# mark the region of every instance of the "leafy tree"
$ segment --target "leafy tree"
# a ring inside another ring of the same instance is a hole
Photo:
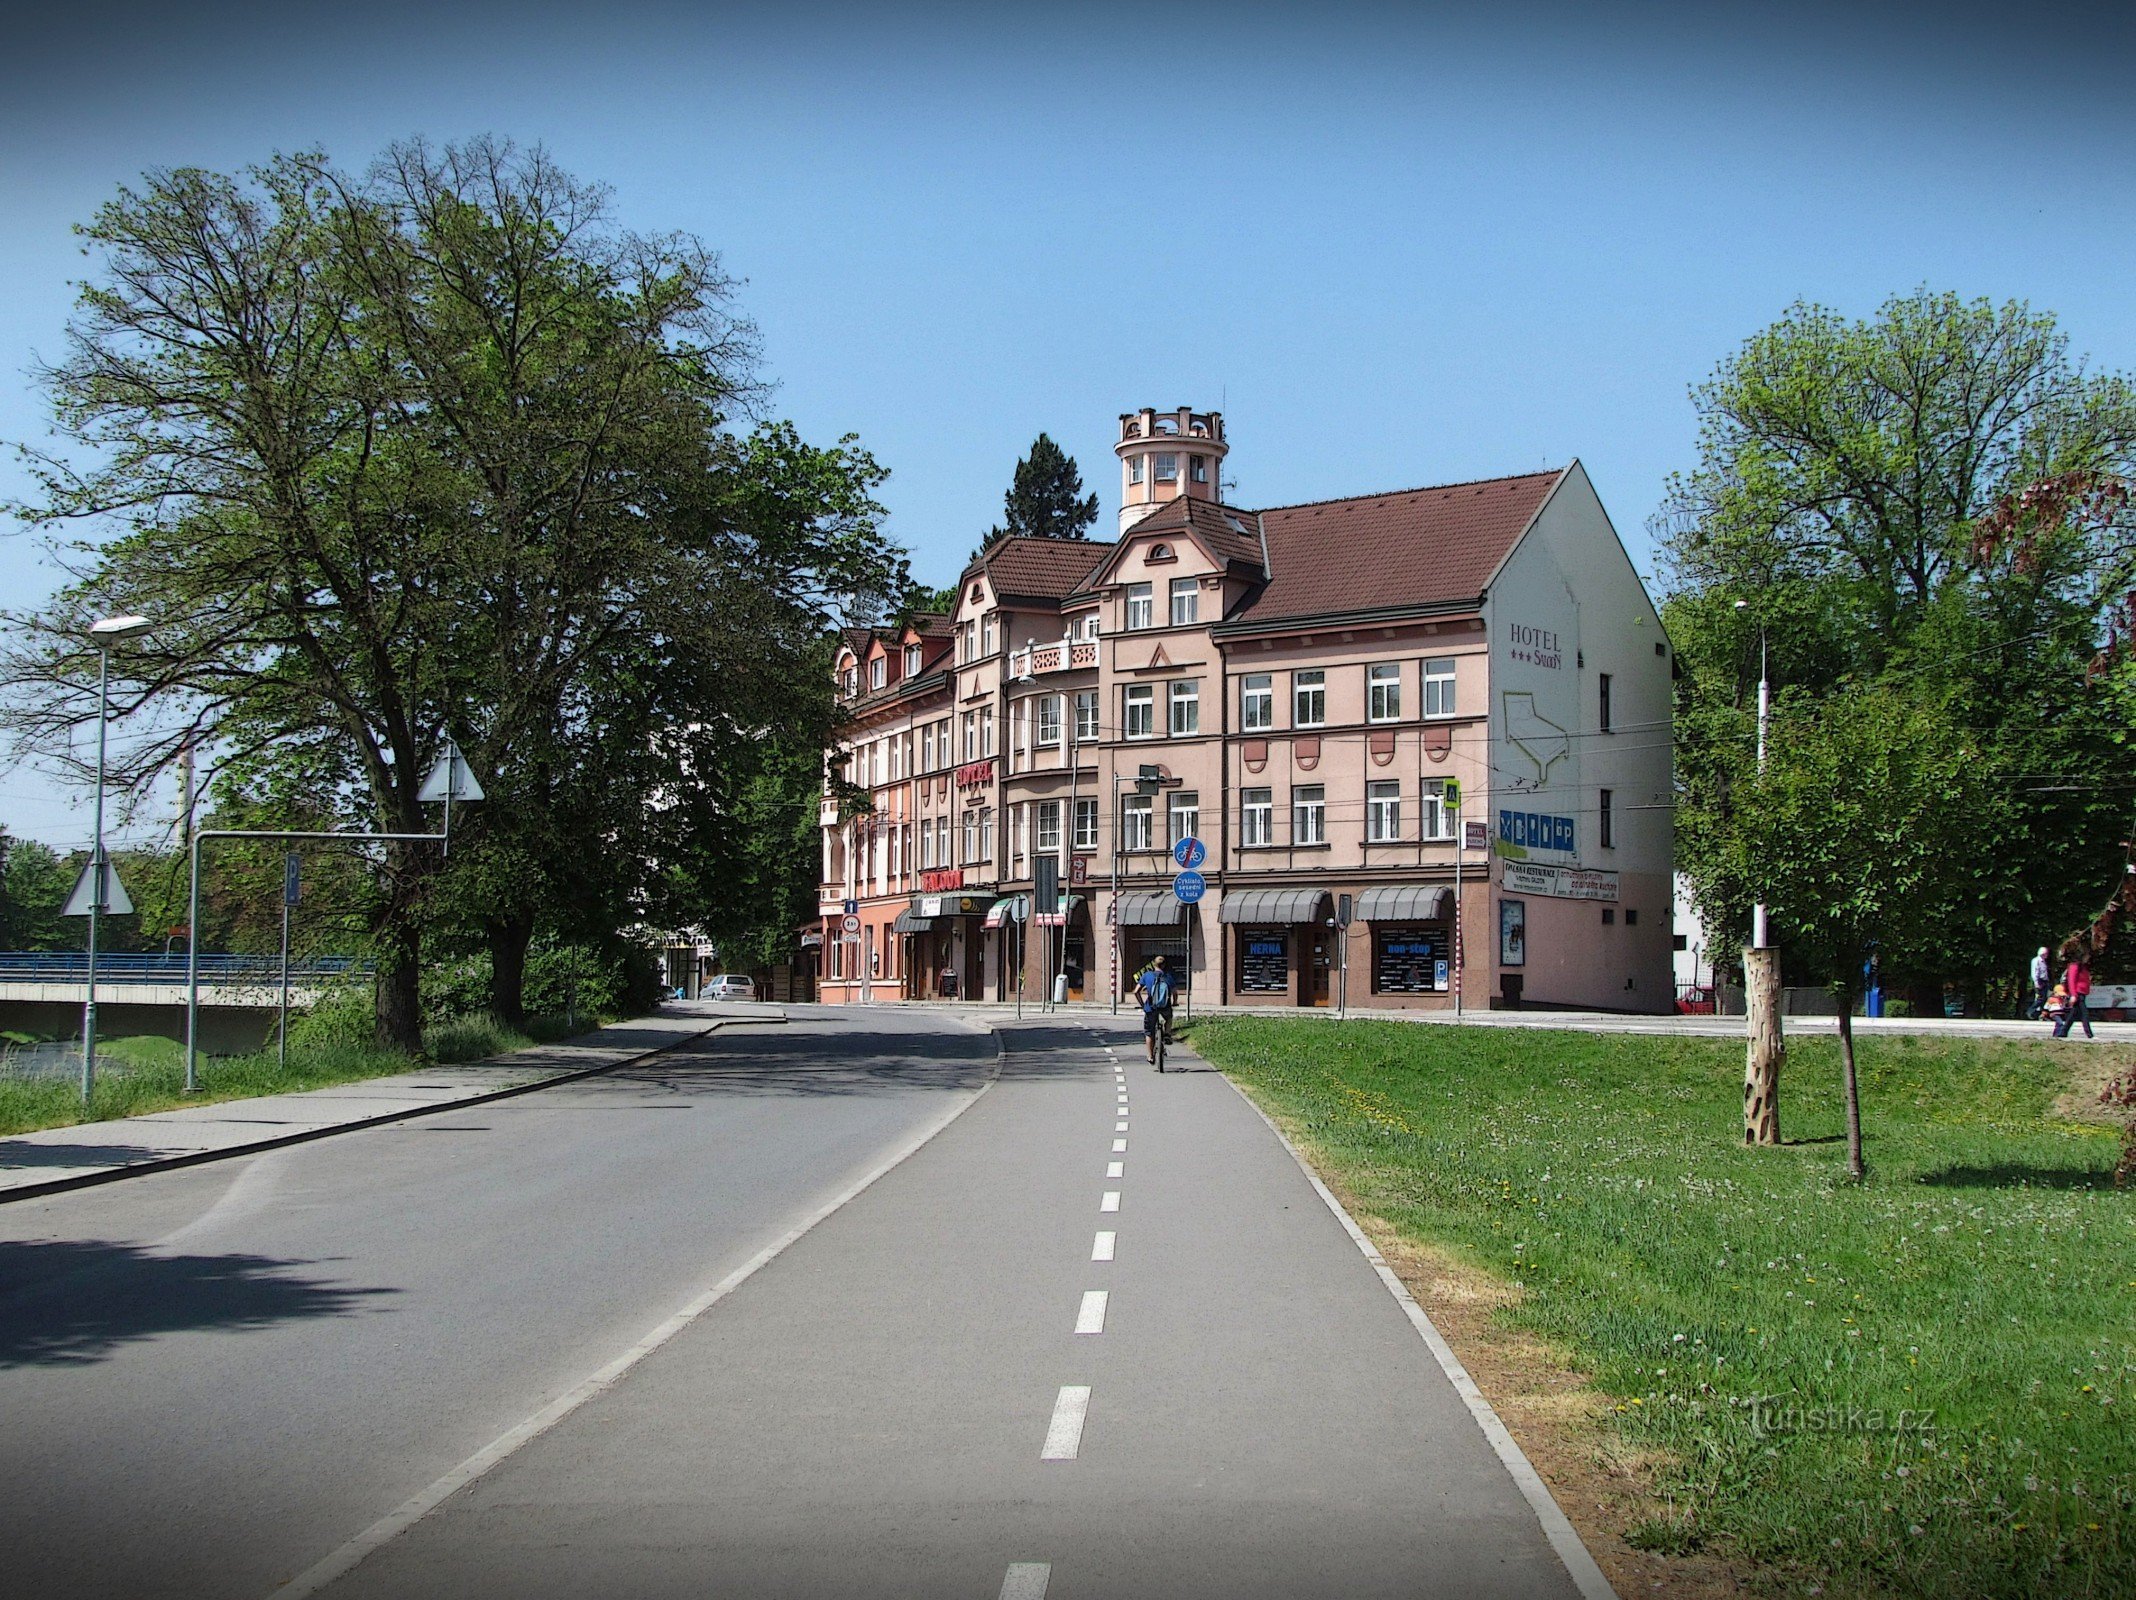
[[[1004,497],[1004,523],[990,530],[982,548],[989,548],[1008,536],[1084,540],[1098,514],[1098,499],[1094,493],[1085,496],[1078,465],[1043,432],[1039,433],[1028,456],[1017,461],[1011,485]]]
[[[12,837],[0,826],[0,948],[24,951],[57,951],[82,947],[85,936],[59,916],[74,881],[75,870],[42,842]]]
[[[1850,1172],[1864,1174],[1851,1016],[1870,958],[1902,969],[1943,948],[1951,927],[1988,924],[1995,915],[1960,868],[1993,813],[1991,790],[1968,734],[1915,695],[1885,687],[1871,687],[1796,708],[1773,723],[1766,770],[1752,775],[1737,797],[1737,824],[1724,844],[1729,871],[1764,894],[1796,964],[1830,988],[1837,1004],[1847,1111]]]
[[[1679,855],[1706,921],[1720,936],[1744,936],[1759,888],[1741,845],[1741,796],[1754,768],[1753,704],[1762,642],[1769,649],[1778,721],[1872,686],[1965,730],[1999,796],[1965,850],[1951,853],[1939,868],[1998,916],[1961,918],[1883,962],[1887,979],[2014,985],[2032,948],[2082,913],[2107,863],[2117,864],[2131,789],[2114,713],[2081,686],[2097,645],[2102,595],[2114,590],[2126,515],[2070,522],[2017,549],[1980,538],[1980,525],[2015,488],[2061,472],[2121,472],[2136,456],[2136,395],[2123,377],[2087,372],[2047,314],[1923,291],[1895,298],[1866,320],[1800,304],[1749,342],[1692,394],[1701,418],[1699,464],[1673,480],[1659,525],[1669,564],[1665,618],[1678,651]],[[1775,911],[1774,930],[1789,961],[1801,959],[1792,927]]]

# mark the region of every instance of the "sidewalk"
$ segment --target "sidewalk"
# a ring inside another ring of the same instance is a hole
[[[718,1010],[703,1004],[667,1006],[659,1015],[618,1023],[575,1038],[480,1061],[375,1078],[296,1093],[225,1101],[133,1117],[48,1129],[0,1139],[0,1203],[179,1166],[219,1159],[504,1097],[607,1070],[674,1048],[727,1025],[785,1022],[785,1012],[766,1008]]]

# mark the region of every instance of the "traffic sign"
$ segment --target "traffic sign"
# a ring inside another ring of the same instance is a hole
[[[1172,852],[1174,859],[1181,868],[1190,870],[1199,867],[1206,857],[1206,851],[1203,843],[1198,837],[1186,836],[1175,843]]]
[[[69,897],[60,913],[64,917],[89,917],[92,907],[103,915],[125,915],[134,912],[134,905],[120,881],[116,866],[107,857],[102,860],[100,875],[95,863],[85,864]],[[100,900],[97,891],[101,875],[102,891]]]
[[[842,904],[842,912],[850,920],[858,911],[858,898],[845,898]]]
[[[285,857],[285,872],[283,890],[284,904],[290,906],[297,906],[301,900],[301,858],[297,852],[288,852]]]
[[[858,933],[861,925],[858,915],[847,914],[843,919],[842,923],[843,931],[848,934]]]
[[[1184,870],[1174,878],[1173,893],[1182,905],[1193,905],[1203,898],[1207,883],[1202,874],[1193,870]]]

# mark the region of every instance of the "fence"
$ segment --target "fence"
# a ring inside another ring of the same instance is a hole
[[[183,985],[187,981],[188,963],[186,953],[98,953],[97,980],[101,984]],[[86,983],[88,974],[87,952],[0,952],[0,981],[64,983]],[[278,956],[204,953],[198,958],[197,973],[202,986],[278,983],[281,969]],[[289,969],[292,980],[308,986],[353,975],[367,975],[372,965],[345,956],[292,960]]]

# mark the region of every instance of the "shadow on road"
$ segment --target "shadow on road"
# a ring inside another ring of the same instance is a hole
[[[83,1365],[105,1359],[127,1342],[190,1330],[257,1330],[298,1319],[350,1315],[396,1291],[341,1286],[298,1275],[293,1269],[309,1264],[252,1255],[164,1255],[134,1246],[87,1241],[0,1242],[0,1367]]]
[[[24,1141],[0,1140],[0,1171],[104,1166],[158,1160],[179,1150],[139,1144],[41,1144]]]
[[[923,1032],[847,1024],[716,1033],[638,1065],[621,1068],[571,1088],[573,1095],[604,1095],[617,1089],[640,1094],[730,1094],[813,1097],[921,1090],[966,1092],[977,1088],[993,1070],[996,1052],[992,1037],[976,1033]],[[544,1097],[553,1106],[558,1095]]]

